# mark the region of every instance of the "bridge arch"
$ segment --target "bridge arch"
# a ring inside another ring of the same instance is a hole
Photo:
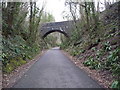
[[[72,29],[73,30],[74,25],[73,21],[63,21],[61,22],[53,22],[45,23],[41,24],[40,29],[40,33],[42,38],[44,38],[49,34],[53,32],[59,32],[63,34],[67,37],[69,37],[71,34]]]
[[[54,30],[49,30],[48,32],[44,33],[45,34],[41,37],[44,38],[48,35],[54,32],[58,32],[61,33],[67,37],[69,37],[69,35],[63,30],[56,29]]]

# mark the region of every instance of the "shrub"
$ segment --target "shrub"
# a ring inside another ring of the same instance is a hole
[[[116,89],[120,90],[120,81],[114,81],[111,86],[111,88],[118,88]]]
[[[114,68],[115,64],[119,64],[120,63],[119,58],[120,48],[118,48],[113,51],[109,53],[111,54],[107,57],[107,61],[105,63],[106,67],[111,68],[111,70],[113,66]]]
[[[16,35],[13,39],[13,37],[11,37],[7,39],[3,38],[2,43],[3,41],[3,51],[2,55],[3,69],[4,72],[9,73],[15,69],[17,67],[21,65],[26,63],[26,59],[27,60],[33,59],[31,58],[34,57],[40,49],[39,50],[39,46],[36,44],[31,45],[31,46],[28,44],[27,43],[21,36]]]
[[[111,46],[109,41],[108,41],[104,43],[103,46],[103,50],[108,51],[112,50],[111,49]]]
[[[101,63],[96,60],[93,59],[95,58],[89,57],[88,60],[87,60],[84,62],[82,63],[86,66],[88,66],[92,69],[97,69],[101,68]]]
[[[5,73],[9,73],[13,71],[15,67],[14,66],[13,64],[7,63],[7,65],[3,67],[3,70]]]
[[[112,71],[113,75],[117,77],[116,78],[114,82],[112,83],[111,88],[116,88],[120,89],[120,63],[119,59],[120,59],[119,57],[120,53],[120,48],[119,47],[114,50],[115,51],[110,52],[110,54],[107,59],[106,64],[105,64],[107,68],[111,71]]]

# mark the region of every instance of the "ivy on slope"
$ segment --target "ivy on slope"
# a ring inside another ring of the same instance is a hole
[[[21,65],[26,63],[27,61],[32,59],[32,57],[36,55],[39,51],[40,50],[39,45],[35,44],[34,44],[31,46],[30,47],[27,43],[21,36],[17,35],[13,38],[14,37],[11,37],[7,39],[3,38],[2,43],[3,41],[3,50],[2,55],[3,61],[2,59],[3,65],[3,71],[7,73],[9,73],[16,68]]]
[[[117,13],[118,9],[117,3],[118,4],[120,4],[120,2],[119,2],[112,5],[105,11],[101,13],[102,18],[96,22],[97,24],[97,28],[94,23],[91,22],[89,28],[85,27],[85,26],[89,25],[84,22],[87,19],[81,21],[78,25],[79,28],[77,30],[73,30],[72,34],[69,40],[65,41],[61,44],[61,48],[65,50],[71,54],[73,56],[78,57],[76,58],[81,58],[85,59],[83,63],[83,64],[91,69],[102,70],[106,70],[110,72],[114,77],[114,80],[110,87],[112,88],[116,88],[120,89],[120,31],[118,27],[119,26],[118,17],[119,14]],[[105,18],[110,17],[107,19]]]

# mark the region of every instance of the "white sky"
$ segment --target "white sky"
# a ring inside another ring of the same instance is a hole
[[[62,16],[62,12],[63,12],[65,8],[64,4],[65,0],[38,0],[37,3],[38,8],[39,7],[43,6],[41,5],[43,2],[46,3],[45,6],[45,11],[50,13],[55,17],[55,21],[59,22],[60,21],[64,21],[63,17]]]
[[[54,17],[56,22],[63,21],[65,21],[65,19],[63,19],[63,11],[68,11],[66,7],[65,9],[65,3],[64,5],[65,1],[66,0],[37,0],[37,6],[41,8],[44,2],[45,6],[45,11],[51,13]],[[105,1],[103,0],[99,0],[99,1],[103,3]],[[113,0],[105,0],[108,1],[115,1]],[[104,7],[102,4],[101,3],[101,7]],[[95,2],[98,1],[98,0],[94,0]],[[96,5],[97,5],[97,4],[96,3]],[[101,8],[101,9],[102,9],[103,8]],[[66,18],[66,20],[67,20],[67,19]]]

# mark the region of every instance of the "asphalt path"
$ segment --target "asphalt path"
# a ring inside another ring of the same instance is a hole
[[[43,56],[42,55],[39,59],[25,74],[13,87],[14,88],[100,88],[102,87],[98,85],[97,82],[92,79],[82,70],[76,66],[75,65],[72,61],[70,61],[68,57],[67,57],[60,51],[58,47],[48,50]]]

